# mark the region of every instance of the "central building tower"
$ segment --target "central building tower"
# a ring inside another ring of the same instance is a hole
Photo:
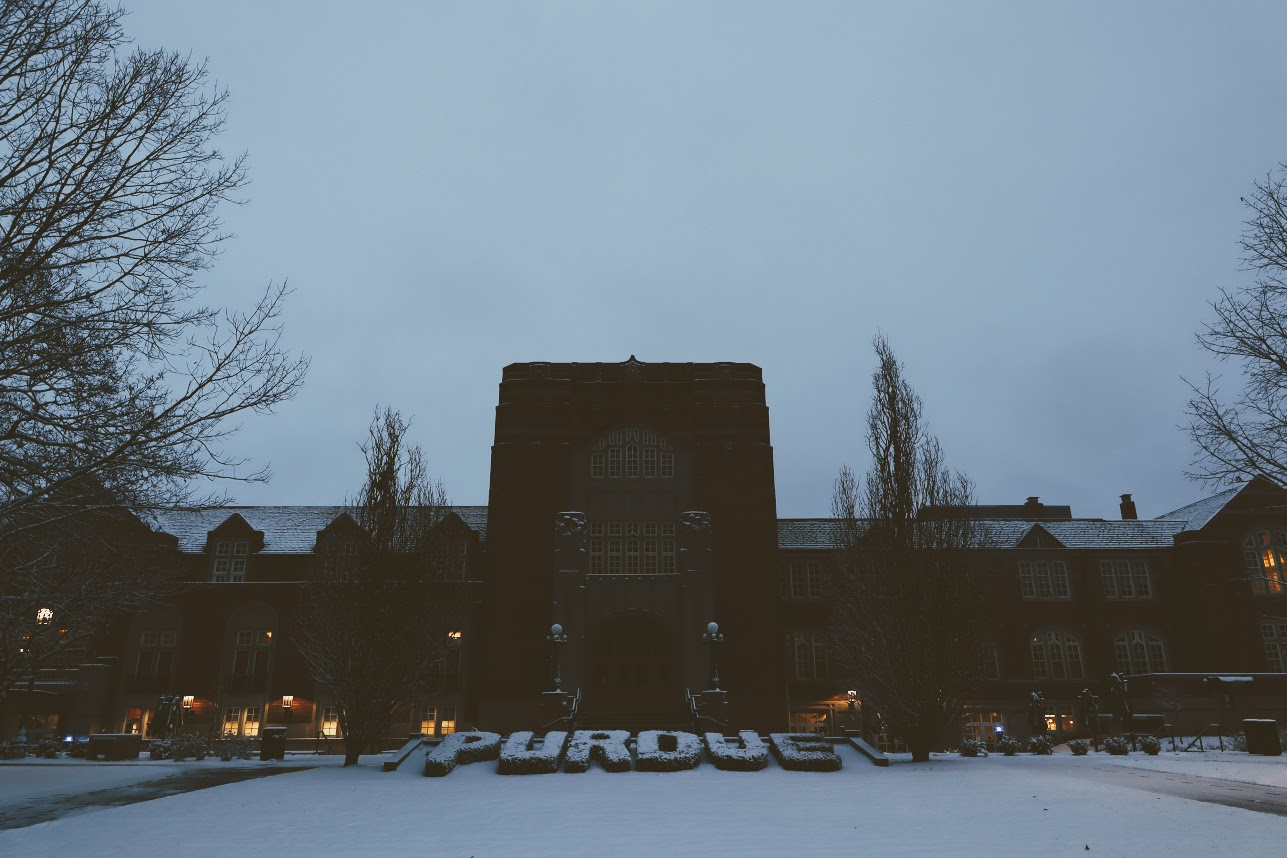
[[[712,620],[726,637],[719,654],[721,685],[729,693],[731,729],[782,729],[786,719],[782,632],[778,610],[777,520],[768,415],[761,368],[745,363],[642,363],[632,357],[624,363],[522,363],[503,369],[492,456],[485,594],[475,634],[478,726],[495,730],[534,729],[550,719],[540,694],[552,688],[550,649],[545,637],[552,622],[561,624],[569,638],[560,655],[564,690],[581,689],[583,721],[675,722],[685,716],[685,691],[709,688],[710,652],[701,635]]]

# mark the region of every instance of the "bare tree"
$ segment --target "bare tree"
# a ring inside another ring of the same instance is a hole
[[[0,663],[0,703],[16,693],[26,692],[28,704],[40,689],[41,671],[75,666],[91,657],[94,640],[109,630],[124,611],[145,610],[173,589],[173,555],[144,524],[123,510],[71,517],[24,531],[30,538],[6,540],[0,549]]]
[[[205,66],[166,50],[130,50],[120,22],[125,12],[92,0],[6,0],[0,4],[0,541],[43,526],[54,514],[71,517],[108,505],[144,510],[194,502],[189,486],[206,478],[257,480],[267,477],[221,449],[237,415],[267,411],[296,393],[307,364],[280,349],[277,323],[285,290],[273,286],[249,313],[199,307],[197,275],[210,266],[224,237],[216,210],[245,184],[244,160],[223,156],[212,142],[223,127],[227,92],[209,89]]]
[[[345,766],[356,764],[359,755],[386,734],[397,713],[418,700],[450,645],[449,633],[457,626],[459,600],[440,523],[449,510],[443,485],[430,477],[422,450],[405,442],[409,425],[391,408],[374,416],[367,441],[361,447],[368,465],[365,483],[348,509],[351,526],[333,525],[322,539],[318,569],[303,590],[293,638],[317,680],[326,687],[334,699],[346,748]]]
[[[832,506],[840,538],[832,575],[832,639],[836,660],[865,707],[875,710],[889,729],[909,746],[914,760],[922,761],[960,725],[969,700],[983,678],[985,654],[989,647],[989,595],[976,550],[984,544],[983,528],[967,514],[974,497],[971,481],[946,467],[938,440],[925,429],[922,401],[903,376],[903,370],[884,336],[874,340],[879,364],[873,376],[874,396],[867,420],[867,443],[873,462],[863,481],[845,466],[836,481]]]
[[[1193,394],[1188,406],[1189,432],[1199,451],[1189,476],[1223,484],[1262,473],[1281,483],[1287,482],[1287,163],[1254,184],[1253,194],[1242,199],[1249,213],[1241,239],[1243,270],[1253,273],[1252,283],[1238,288],[1221,288],[1220,298],[1211,305],[1217,318],[1198,336],[1199,343],[1221,361],[1234,363],[1243,378],[1241,390],[1230,398],[1222,397],[1217,376],[1208,375],[1203,385],[1190,384]]]

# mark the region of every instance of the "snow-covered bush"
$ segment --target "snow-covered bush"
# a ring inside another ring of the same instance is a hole
[[[1038,755],[1051,755],[1053,752],[1053,744],[1050,738],[1044,735],[1032,737],[1029,742],[1028,751],[1033,754]]]
[[[168,740],[168,753],[170,758],[176,761],[182,761],[190,758],[198,760],[202,760],[213,752],[209,740],[200,734],[188,733],[177,735]]]
[[[1073,755],[1078,756],[1084,756],[1088,754],[1090,749],[1089,741],[1082,739],[1075,739],[1068,743],[1069,748]]]
[[[1114,736],[1104,740],[1104,749],[1110,754],[1124,756],[1129,754],[1129,743],[1124,737]]]
[[[1245,733],[1240,731],[1233,734],[1227,738],[1227,743],[1230,749],[1236,751],[1247,751],[1247,745]]]
[[[250,759],[255,751],[255,740],[249,737],[230,735],[226,735],[214,743],[212,752],[218,755],[221,760],[226,762],[235,759],[246,760]]]
[[[701,761],[702,749],[702,740],[696,735],[688,732],[651,730],[639,732],[636,751],[636,767],[637,771],[658,772],[666,772],[686,770],[697,767]]]
[[[718,769],[726,771],[758,771],[767,768],[769,752],[767,745],[755,731],[739,731],[740,747],[728,744],[720,733],[711,732],[704,735],[708,755],[711,761]]]
[[[172,755],[171,746],[171,740],[164,738],[149,739],[148,751],[149,759],[156,760],[161,760],[170,759]]]
[[[980,741],[971,739],[967,739],[962,742],[959,752],[960,756],[972,758],[988,756],[988,752],[985,744]]]
[[[29,746],[29,753],[35,757],[47,759],[56,759],[65,748],[64,744],[61,740],[55,739],[43,739]]]
[[[497,759],[501,745],[501,736],[495,732],[456,732],[446,736],[438,746],[427,753],[425,761],[425,776],[440,777],[451,773],[458,764],[466,764]]]
[[[1158,755],[1161,748],[1161,743],[1158,738],[1151,736],[1143,736],[1138,741],[1138,747],[1148,755]]]
[[[67,757],[75,759],[85,759],[88,755],[88,743],[75,738],[67,747]]]
[[[604,769],[610,772],[618,772],[629,771],[631,767],[631,755],[625,744],[631,733],[622,730],[590,731],[578,730],[574,734],[569,744],[564,768],[564,772],[577,773],[588,771],[592,761],[597,760]]]
[[[997,750],[1007,756],[1013,756],[1017,754],[1021,747],[1017,739],[1009,735],[1004,735],[997,743]]]
[[[535,747],[534,733],[530,731],[520,731],[512,734],[506,739],[500,752],[498,770],[499,774],[544,774],[557,772],[567,743],[568,734],[563,731],[551,731],[546,734],[539,747]]]
[[[785,769],[795,771],[836,771],[841,769],[842,761],[826,738],[815,734],[801,734],[771,733],[770,737],[772,750],[780,765]]]
[[[6,741],[0,743],[0,759],[7,760],[21,759],[27,755],[27,744],[19,744],[14,742]]]

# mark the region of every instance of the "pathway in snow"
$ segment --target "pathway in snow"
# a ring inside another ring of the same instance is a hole
[[[1287,789],[1221,779],[1185,773],[1171,773],[1140,768],[1104,764],[1100,765],[1064,766],[1051,767],[1047,770],[1062,775],[1103,783],[1129,787],[1154,793],[1283,816],[1287,816]]]
[[[41,796],[0,804],[0,830],[21,828],[92,810],[117,807],[208,788],[273,775],[304,770],[310,766],[272,766],[257,765],[253,767],[229,766],[190,769],[179,773],[142,781],[79,793],[75,792]],[[15,766],[13,774],[21,773],[21,768]]]

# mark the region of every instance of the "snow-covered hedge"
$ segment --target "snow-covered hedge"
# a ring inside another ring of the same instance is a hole
[[[1076,739],[1068,742],[1069,750],[1076,756],[1084,756],[1088,754],[1090,749],[1089,742],[1083,739]]]
[[[768,764],[768,747],[756,731],[739,731],[741,747],[728,744],[720,733],[712,732],[705,734],[705,742],[708,756],[718,769],[728,771],[757,771],[765,769]]]
[[[701,739],[696,735],[688,732],[651,730],[638,733],[636,754],[636,767],[637,771],[660,772],[680,771],[695,768],[701,762],[702,746]]]
[[[496,759],[500,753],[501,738],[499,734],[487,732],[460,732],[449,735],[435,748],[426,754],[425,763],[425,776],[440,777],[451,773],[458,763],[465,764]]]
[[[1048,736],[1042,735],[1032,737],[1029,741],[1028,751],[1035,755],[1053,755],[1053,745],[1051,740]]]
[[[1020,749],[1020,745],[1017,739],[1009,735],[1004,735],[997,743],[997,749],[1006,756],[1014,756]]]
[[[1125,738],[1114,736],[1104,740],[1104,749],[1111,755],[1119,755],[1124,756],[1129,754],[1129,743]]]
[[[771,733],[770,737],[773,752],[780,765],[785,769],[795,771],[836,771],[841,769],[842,761],[826,738],[813,734]]]
[[[1138,743],[1139,748],[1148,755],[1158,755],[1161,749],[1161,743],[1158,738],[1151,736],[1144,736],[1139,738]]]
[[[592,761],[597,760],[604,769],[610,772],[618,772],[629,771],[631,767],[631,755],[625,744],[630,736],[629,731],[619,730],[593,731],[578,730],[574,734],[568,746],[564,768],[564,772],[577,773],[588,771]]]
[[[985,743],[978,740],[970,739],[965,739],[962,743],[959,752],[960,756],[972,758],[983,757],[989,756]]]
[[[553,773],[558,770],[569,735],[563,731],[551,731],[546,734],[539,747],[535,747],[534,733],[530,731],[520,731],[512,734],[506,739],[500,753],[498,772],[502,774],[544,774]]]

